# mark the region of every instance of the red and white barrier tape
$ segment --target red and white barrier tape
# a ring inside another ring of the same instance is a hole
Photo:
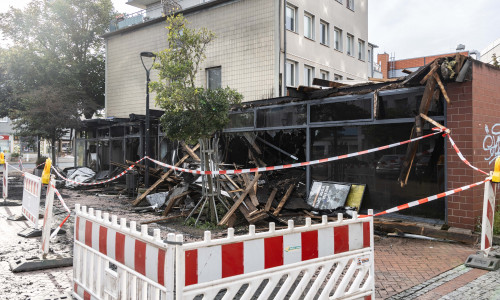
[[[51,186],[54,188],[54,191],[60,201],[62,205],[68,213],[68,214],[66,217],[60,224],[52,233],[50,237],[51,239],[55,237],[66,221],[67,221],[71,214],[71,210],[68,208],[63,199],[61,195],[54,185]]]
[[[395,147],[426,138],[427,138],[440,133],[444,131],[440,130],[439,131],[423,136],[408,140],[370,149],[343,155],[321,159],[312,161],[296,163],[292,164],[257,168],[241,169],[230,170],[208,171],[194,170],[177,167],[158,161],[149,157],[145,157],[155,163],[162,166],[179,171],[202,175],[232,174],[263,172],[277,170],[299,167],[319,164],[327,162],[335,161],[347,158],[358,156],[383,150]]]
[[[135,162],[135,163],[119,174],[109,179],[103,181],[90,183],[84,183],[71,180],[63,176],[58,172],[56,168],[52,166],[52,168],[57,175],[64,180],[68,182],[70,182],[77,185],[91,186],[95,185],[104,184],[110,182],[119,178],[126,174],[126,173],[134,168],[136,164],[137,164],[146,158],[147,157],[145,157]]]
[[[473,169],[478,171],[488,176],[490,175],[486,172],[472,165],[471,164],[463,155],[456,145],[454,141],[451,137],[450,134],[445,134],[445,136],[447,136],[452,146],[461,160],[466,164]]]
[[[391,208],[387,210],[375,214],[372,216],[378,216],[395,212],[400,211],[405,209],[423,204],[428,202],[448,196],[459,192],[464,191],[469,189],[483,184],[491,180],[491,176],[485,179],[485,180],[468,185],[455,189],[435,195],[428,197],[424,198]],[[366,217],[369,215],[364,215],[361,217]]]

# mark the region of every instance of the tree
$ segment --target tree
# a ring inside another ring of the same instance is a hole
[[[30,135],[39,135],[52,141],[58,140],[64,133],[63,129],[78,126],[80,114],[90,118],[99,108],[104,107],[104,60],[103,41],[99,36],[105,33],[114,14],[111,0],[55,0],[51,1],[39,0],[32,0],[24,10],[12,8],[7,12],[0,15],[0,29],[4,36],[12,42],[13,46],[0,52],[1,69],[0,74],[2,81],[0,85],[0,114],[7,114],[15,121],[15,125],[21,134]],[[33,114],[49,107],[52,111],[44,116],[53,116],[44,122]]]
[[[242,95],[230,88],[206,89],[195,85],[195,80],[201,64],[205,58],[205,48],[215,37],[214,33],[205,28],[193,29],[187,27],[188,22],[182,14],[167,16],[167,27],[168,31],[167,40],[169,47],[157,54],[158,61],[154,67],[158,72],[158,81],[149,83],[152,90],[157,93],[156,104],[166,111],[161,119],[162,124],[166,134],[170,139],[187,141],[192,143],[202,138],[206,139],[211,137],[216,131],[223,129],[229,120],[228,113],[230,106],[241,102]]]
[[[497,57],[495,53],[493,53],[492,56],[492,64],[496,67],[500,67],[500,64]]]
[[[192,143],[200,139],[202,166],[208,171],[213,165],[213,144],[210,140],[214,133],[223,129],[229,120],[228,113],[231,106],[241,102],[242,95],[230,88],[206,89],[195,84],[200,65],[205,58],[205,50],[207,46],[215,37],[214,33],[205,28],[197,29],[192,29],[187,26],[188,22],[181,14],[171,14],[166,18],[168,33],[167,38],[168,48],[158,53],[158,63],[155,63],[154,68],[159,71],[158,81],[149,83],[152,90],[157,93],[156,102],[165,112],[161,119],[162,126],[167,136],[171,139],[184,140]],[[204,176],[203,187],[203,198],[199,201],[205,201],[201,208],[200,215],[206,202],[209,202],[211,222],[216,220],[213,176]]]

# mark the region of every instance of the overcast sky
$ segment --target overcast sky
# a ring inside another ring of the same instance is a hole
[[[495,0],[369,0],[369,42],[380,46],[377,50],[381,53],[385,52],[395,54],[396,59],[406,58],[445,53],[454,52],[458,44],[464,44],[467,50],[477,50],[481,51],[500,36],[500,0]],[[20,8],[26,5],[30,0],[0,0],[0,12],[6,12],[10,5]],[[112,0],[117,11],[128,13],[140,10],[126,4],[127,0]],[[0,45],[4,44],[0,40]]]

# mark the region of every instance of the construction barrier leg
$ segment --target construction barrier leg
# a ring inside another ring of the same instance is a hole
[[[495,204],[496,188],[492,187],[497,184],[490,181],[485,183],[484,201],[482,222],[481,241],[481,250],[477,253],[468,257],[465,264],[466,266],[471,267],[494,271],[500,268],[500,254],[495,255],[489,254],[492,246],[494,216]]]
[[[0,206],[18,206],[22,204],[19,202],[8,201],[8,164],[6,161],[3,165],[2,184],[2,195],[3,201],[0,202]]]
[[[39,270],[61,267],[71,266],[73,263],[73,258],[68,255],[49,254],[49,246],[52,222],[52,219],[55,184],[55,178],[53,176],[48,186],[48,190],[46,196],[45,207],[44,222],[42,230],[37,229],[33,230],[39,232],[42,237],[41,244],[41,255],[37,257],[12,261],[10,263],[10,267],[13,272],[21,272]],[[19,232],[18,235],[22,235]]]

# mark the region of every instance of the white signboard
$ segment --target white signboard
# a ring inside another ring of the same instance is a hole
[[[24,181],[23,193],[22,206],[22,212],[25,217],[33,224],[35,229],[38,229],[38,220],[40,204],[41,193],[42,187],[41,178],[25,172]]]

